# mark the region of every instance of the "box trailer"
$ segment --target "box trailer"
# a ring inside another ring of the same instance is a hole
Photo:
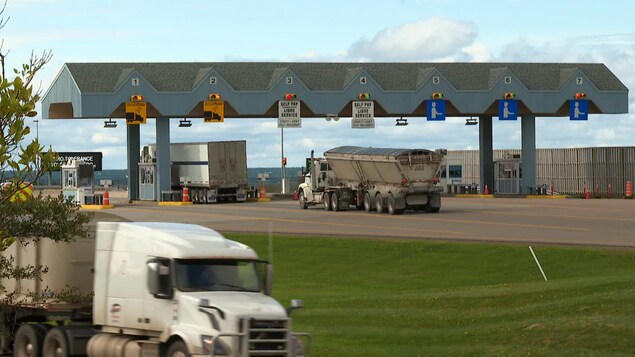
[[[220,141],[216,142],[176,143],[170,144],[171,189],[180,191],[184,187],[188,187],[190,196],[193,203],[213,203],[225,201],[232,202],[243,202],[247,199],[248,183],[247,162],[246,141]],[[150,158],[142,157],[142,164],[148,165],[156,155],[156,145],[150,145],[150,150],[144,149],[142,156],[152,155]],[[142,177],[142,183],[147,181]]]

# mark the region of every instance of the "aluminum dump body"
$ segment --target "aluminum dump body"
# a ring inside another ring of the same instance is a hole
[[[442,161],[443,155],[434,151],[423,149],[402,149],[347,146],[341,146],[326,151],[324,155],[339,182],[358,182],[369,184],[401,185],[404,179],[411,183],[432,183]]]
[[[51,291],[60,291],[67,288],[76,288],[78,293],[84,295],[92,294],[93,288],[93,276],[95,239],[93,237],[78,239],[71,243],[57,242],[47,238],[41,239],[36,243],[30,239],[25,247],[17,241],[1,254],[6,257],[13,257],[13,267],[43,266],[48,267],[48,272],[41,276],[42,280],[38,278],[17,280],[8,278],[2,278],[1,283],[9,292],[16,291],[18,299],[26,299],[23,303],[30,302],[29,294],[34,294],[46,297],[47,289]]]

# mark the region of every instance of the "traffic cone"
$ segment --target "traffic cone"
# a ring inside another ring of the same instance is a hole
[[[607,194],[607,198],[611,198],[612,192],[611,183],[609,183],[608,186]]]
[[[109,193],[107,189],[104,191],[103,198],[103,205],[105,206],[109,206],[110,204],[109,197]]]
[[[587,190],[586,180],[584,183],[584,193],[585,199],[590,199],[590,193],[588,189]]]
[[[182,202],[190,202],[189,189],[190,188],[184,187],[182,191]]]
[[[554,193],[554,185],[553,181],[551,181],[550,192],[550,193],[553,197]]]
[[[488,185],[486,183],[484,191],[484,195],[488,195],[489,193],[488,189]]]
[[[632,185],[631,181],[627,181],[626,184],[626,198],[630,199],[633,198]]]
[[[294,192],[293,200],[299,200],[298,192],[296,189]]]
[[[259,198],[263,198],[261,199],[267,198],[266,190],[264,186],[265,185],[262,185],[259,190]]]

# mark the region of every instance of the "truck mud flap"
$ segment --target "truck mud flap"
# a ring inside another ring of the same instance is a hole
[[[406,196],[406,202],[408,206],[418,206],[427,204],[429,199],[427,194],[422,194],[424,195],[410,195]]]

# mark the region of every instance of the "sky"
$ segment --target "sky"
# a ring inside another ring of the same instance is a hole
[[[246,61],[307,62],[559,62],[604,63],[629,89],[629,114],[590,115],[588,122],[572,122],[565,118],[536,118],[536,148],[635,146],[635,1],[629,0],[529,1],[507,0],[476,1],[470,0],[349,0],[296,1],[216,0],[95,1],[91,0],[8,0],[3,17],[10,20],[0,31],[8,68],[16,68],[27,62],[32,52],[52,51],[54,57],[38,74],[37,86],[45,92],[66,62],[235,62]],[[323,119],[303,120],[301,129],[284,130],[284,150],[289,166],[302,166],[311,149],[319,153],[340,145],[461,150],[478,148],[478,126],[465,126],[465,117],[449,118],[444,122],[427,122],[424,117],[408,119],[409,126],[395,126],[394,118],[377,118],[375,129],[351,129],[349,118],[328,122]],[[126,133],[123,121],[114,129],[103,128],[103,120],[42,120],[39,116],[28,120],[42,144],[56,151],[98,151],[103,153],[104,169],[126,168]],[[226,140],[247,140],[248,167],[279,167],[281,160],[281,135],[276,119],[226,119],[224,124],[203,124],[201,119],[193,119],[193,128],[179,128],[177,119],[171,125],[171,142],[192,142]],[[521,148],[520,122],[501,122],[495,119],[493,130],[494,149]],[[141,146],[155,142],[154,119],[141,127]]]

